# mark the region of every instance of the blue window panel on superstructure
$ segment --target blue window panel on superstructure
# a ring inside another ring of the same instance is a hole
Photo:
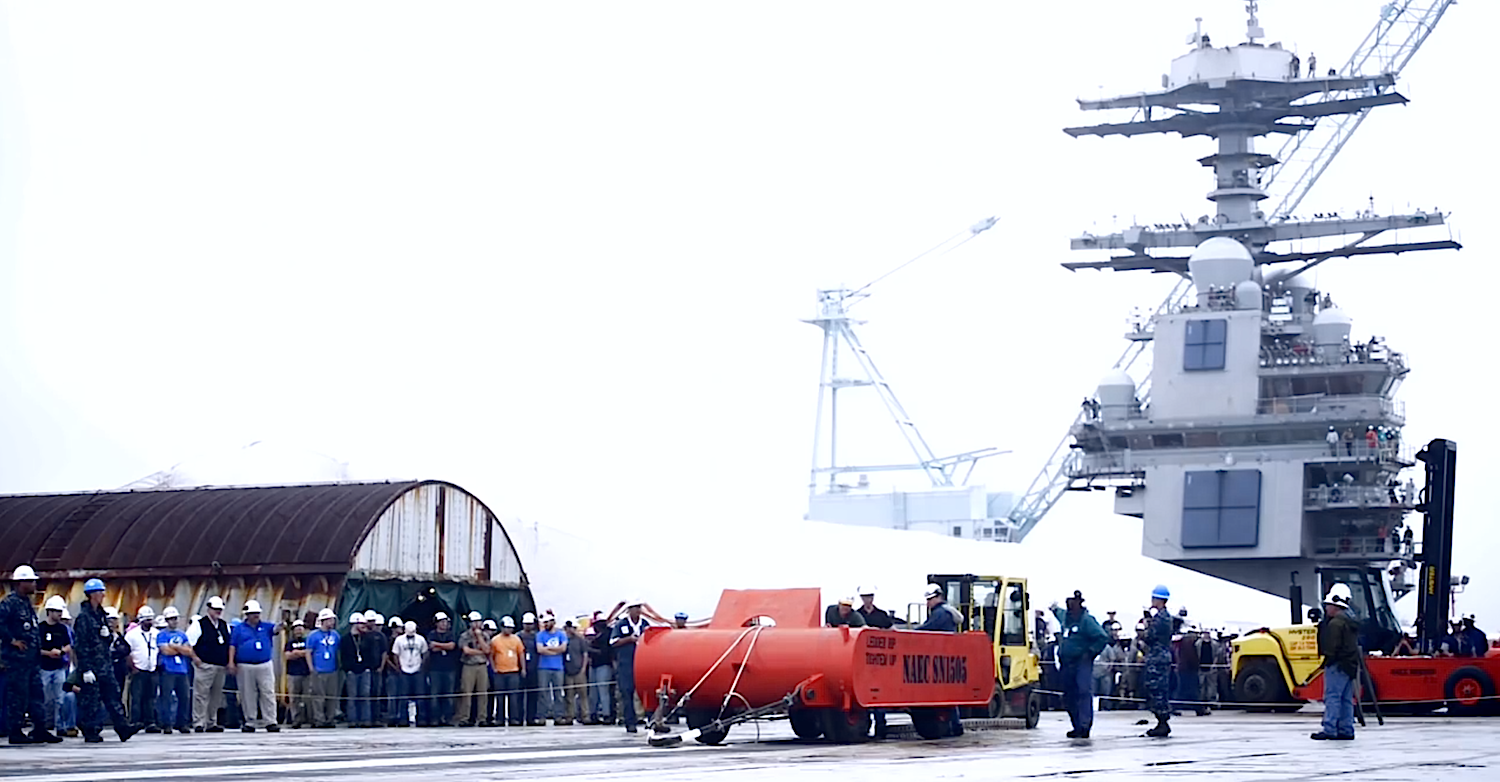
[[[1258,530],[1261,475],[1260,470],[1236,470],[1232,471],[1189,471],[1184,474],[1184,495],[1182,515],[1181,544],[1184,549],[1203,548],[1252,547],[1258,545]]]
[[[1227,319],[1212,319],[1210,320],[1191,320],[1186,322],[1186,332],[1184,346],[1184,363],[1183,367],[1185,371],[1200,371],[1221,370],[1225,368],[1225,347],[1227,339]]]

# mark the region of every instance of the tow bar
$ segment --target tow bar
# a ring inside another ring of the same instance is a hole
[[[666,747],[679,745],[688,739],[695,739],[703,734],[724,731],[733,725],[753,720],[765,716],[786,712],[799,701],[799,689],[789,693],[779,701],[730,716],[717,719],[706,725],[677,734],[665,735],[670,729],[663,722],[671,714],[666,710],[667,701],[663,698],[650,725],[652,735],[648,739],[648,744],[653,747]],[[680,710],[680,704],[670,712]]]

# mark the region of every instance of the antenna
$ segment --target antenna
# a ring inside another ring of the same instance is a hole
[[[1264,30],[1260,27],[1258,19],[1258,0],[1246,0],[1246,10],[1248,14],[1247,29],[1247,42],[1253,45],[1259,39],[1265,37]]]

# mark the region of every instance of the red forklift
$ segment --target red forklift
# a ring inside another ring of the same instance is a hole
[[[1495,681],[1500,680],[1500,656],[1455,656],[1439,653],[1449,634],[1450,603],[1453,589],[1452,564],[1456,443],[1434,438],[1417,456],[1425,465],[1425,484],[1415,509],[1424,515],[1422,545],[1414,558],[1419,564],[1417,633],[1412,655],[1396,656],[1404,631],[1395,617],[1383,570],[1378,567],[1325,567],[1319,569],[1320,595],[1339,582],[1351,589],[1353,614],[1361,621],[1360,641],[1367,654],[1357,697],[1364,707],[1374,706],[1378,714],[1422,714],[1446,707],[1450,715],[1500,715]],[[1290,595],[1295,626],[1280,629],[1262,628],[1234,641],[1233,671],[1235,699],[1256,710],[1293,711],[1308,700],[1321,700],[1323,683],[1316,641],[1316,624],[1302,624],[1302,588],[1294,583]]]

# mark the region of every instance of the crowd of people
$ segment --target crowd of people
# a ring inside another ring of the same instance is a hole
[[[288,728],[473,727],[562,725],[620,725],[633,734],[645,720],[634,686],[634,647],[650,623],[686,626],[685,613],[668,620],[640,601],[622,601],[610,611],[558,622],[553,614],[487,617],[474,610],[459,619],[438,611],[427,626],[371,610],[349,614],[343,631],[331,607],[283,625],[262,618],[262,607],[254,598],[243,603],[238,619],[225,619],[226,601],[215,595],[186,624],[175,606],[156,612],[142,605],[131,618],[102,605],[106,588],[100,579],[87,580],[76,618],[60,595],[47,598],[42,619],[33,610],[37,574],[24,564],[12,573],[13,590],[0,604],[0,713],[10,744],[56,743],[80,735],[89,743],[99,742],[107,718],[121,742],[138,733],[220,733],[228,727],[248,733]]]

